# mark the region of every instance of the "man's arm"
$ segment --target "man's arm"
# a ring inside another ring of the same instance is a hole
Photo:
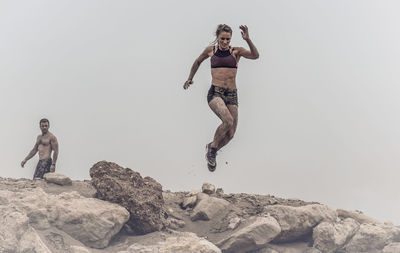
[[[21,167],[24,167],[25,163],[30,159],[38,152],[38,148],[40,137],[41,136],[38,136],[35,144],[33,148],[27,156],[21,163]]]
[[[57,139],[54,135],[50,142],[51,147],[53,151],[53,159],[52,164],[50,168],[51,173],[52,172],[55,172],[55,167],[57,160],[59,152],[59,147]]]
[[[206,48],[201,54],[194,62],[191,68],[191,70],[188,78],[183,87],[186,89],[194,82],[192,80],[200,65],[203,61],[209,57],[209,54],[212,49],[212,46],[210,46]]]

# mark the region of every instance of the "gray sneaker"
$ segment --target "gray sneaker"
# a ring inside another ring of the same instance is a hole
[[[216,167],[216,158],[217,152],[216,148],[211,147],[211,143],[210,143],[206,145],[206,157],[208,169],[212,172],[215,171]]]

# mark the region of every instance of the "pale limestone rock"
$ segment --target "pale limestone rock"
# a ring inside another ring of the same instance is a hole
[[[265,246],[278,235],[281,231],[280,227],[277,221],[273,217],[268,216],[264,217],[251,217],[247,223],[249,224],[227,237],[216,244],[224,253],[244,252],[256,250]]]
[[[342,247],[357,231],[360,226],[358,222],[350,218],[346,219],[336,223],[330,222],[323,222],[313,229],[313,237],[314,243],[313,247],[318,249],[323,252],[329,253],[334,252]]]
[[[83,198],[76,192],[60,194],[54,202],[55,211],[59,213],[57,219],[53,222],[57,228],[64,231],[87,246],[95,248],[102,248],[107,247],[113,235],[117,234],[129,218],[129,212],[124,208],[118,205],[97,199],[91,198]]]
[[[367,252],[381,252],[385,246],[389,244],[400,240],[400,228],[385,225],[381,224],[372,224],[364,223],[366,224],[361,224],[360,228],[350,241],[350,242],[345,245],[344,248],[347,252],[360,252],[358,253]]]
[[[182,208],[185,209],[189,207],[189,208],[193,208],[196,205],[197,201],[197,195],[193,195],[195,196],[186,197],[183,201],[182,204]]]
[[[223,196],[224,194],[224,190],[221,188],[217,188],[216,191],[217,196]]]
[[[129,213],[121,206],[92,198],[84,198],[76,192],[63,193],[59,195],[50,195],[46,193],[40,188],[32,188],[34,189],[23,190],[15,192],[7,191],[0,191],[0,197],[7,198],[10,205],[15,206],[20,212],[20,216],[29,217],[29,222],[34,228],[43,229],[53,226],[67,233],[72,237],[82,242],[87,246],[97,248],[103,248],[107,246],[113,235],[117,233],[129,218]]]
[[[207,194],[201,192],[196,195],[197,197],[197,203],[198,203],[203,200],[206,199],[210,198],[211,197]]]
[[[157,253],[155,252],[164,253],[221,253],[220,249],[210,242],[204,239],[198,237],[196,234],[188,232],[175,232],[175,233],[161,241],[155,242],[151,245],[143,245],[136,243],[130,246],[126,251],[121,251],[117,253]]]
[[[191,215],[191,219],[192,221],[201,220],[210,220],[222,213],[230,206],[229,202],[225,200],[213,197],[207,197],[209,198],[205,198],[199,202],[193,210],[193,212]]]
[[[71,246],[70,249],[71,253],[91,253],[91,251],[89,251],[89,249],[79,246],[73,245],[75,246]]]
[[[389,245],[385,246],[382,252],[383,253],[399,253],[400,251],[400,242],[395,242],[397,243],[390,243]]]
[[[366,223],[375,224],[380,224],[380,222],[375,219],[368,216],[359,211],[350,211],[341,209],[337,209],[336,211],[339,217],[343,219],[347,218],[351,218],[355,220],[359,223],[362,224]]]
[[[278,205],[270,206],[266,206],[264,210],[267,214],[268,213],[278,221],[282,230],[280,235],[276,238],[275,238],[274,242],[288,242],[295,241],[303,237],[311,234],[314,227],[323,221],[335,221],[337,218],[336,212],[328,208],[327,206],[318,204],[309,205],[297,207]]]
[[[63,186],[66,185],[72,185],[72,180],[68,177],[62,174],[56,173],[46,173],[43,177],[47,182],[52,183]]]
[[[229,223],[228,228],[232,230],[236,229],[240,224],[241,223],[241,219],[240,218],[236,216],[236,217],[230,219]]]
[[[215,186],[211,184],[207,183],[204,183],[202,186],[202,192],[210,195],[211,194],[215,193]]]
[[[193,190],[186,194],[186,197],[194,196],[198,194],[199,193],[201,193],[201,190],[196,189],[194,190]]]
[[[20,211],[14,206],[2,206],[0,209],[0,252],[30,252],[51,253],[34,229],[29,225],[29,219],[24,213]]]
[[[42,240],[35,230],[31,227],[23,234],[23,235],[19,243],[19,252],[29,252],[48,253],[52,253]]]
[[[167,219],[165,223],[165,226],[172,229],[177,230],[175,229],[183,228],[185,226],[185,222],[182,220],[176,219],[172,217],[171,217]]]

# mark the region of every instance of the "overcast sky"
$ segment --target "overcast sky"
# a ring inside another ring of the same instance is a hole
[[[359,210],[382,221],[391,221],[400,225],[399,177],[400,173],[400,29],[399,1],[340,0],[332,1],[311,0],[271,1],[139,1],[61,0],[11,1],[0,1],[0,130],[0,177],[31,178],[38,160],[37,155],[21,169],[20,162],[30,151],[40,131],[38,121],[45,116],[50,120],[52,131],[60,142],[60,153],[56,170],[77,180],[90,179],[89,168],[99,160],[112,161],[156,179],[163,187],[174,191],[199,189],[204,181],[212,183],[228,192],[242,192],[264,194],[321,202],[333,208]],[[206,143],[210,142],[219,121],[206,104],[206,95],[211,83],[209,59],[202,64],[189,90],[182,89],[193,61],[214,38],[215,29],[221,22],[233,27],[232,46],[247,46],[240,36],[239,25],[248,24],[250,36],[261,55],[256,61],[243,59],[239,63],[237,81],[239,100],[239,122],[236,136],[217,156],[217,172],[209,173],[204,159]]]

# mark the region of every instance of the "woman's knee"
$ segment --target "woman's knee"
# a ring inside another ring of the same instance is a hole
[[[232,129],[234,125],[234,121],[232,117],[226,117],[223,121],[223,123],[226,129]]]

